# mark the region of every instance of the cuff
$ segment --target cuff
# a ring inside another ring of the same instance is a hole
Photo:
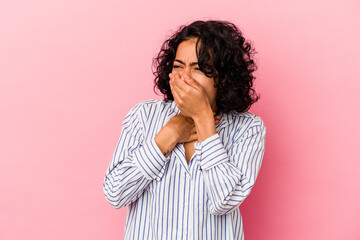
[[[229,161],[229,159],[226,151],[224,148],[219,135],[220,134],[216,133],[215,134],[207,138],[203,141],[199,143],[200,142],[195,142],[194,146],[196,155],[197,157],[199,167],[200,165],[200,170],[207,170],[219,164]]]
[[[153,137],[149,142],[147,142],[140,147],[134,154],[134,160],[147,179],[152,180],[156,179],[159,180],[163,176],[165,169],[166,163],[169,161],[170,157],[165,157],[157,145]]]

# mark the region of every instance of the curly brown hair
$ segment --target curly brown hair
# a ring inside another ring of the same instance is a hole
[[[169,80],[169,74],[172,70],[177,49],[180,43],[194,37],[197,38],[196,44],[198,63],[200,70],[208,77],[218,79],[218,84],[214,80],[214,85],[217,89],[217,97],[216,102],[219,112],[227,113],[233,111],[240,113],[249,110],[252,104],[258,101],[259,97],[253,88],[253,81],[256,77],[252,74],[257,68],[253,58],[255,51],[250,42],[246,41],[238,27],[232,23],[225,21],[217,21],[213,20],[207,21],[202,21],[198,20],[188,25],[183,25],[168,39],[163,43],[160,51],[157,56],[153,60],[153,66],[156,70],[152,72],[155,76],[154,84],[154,92],[158,88],[166,101],[174,99],[170,89]],[[212,65],[208,64],[212,53]]]

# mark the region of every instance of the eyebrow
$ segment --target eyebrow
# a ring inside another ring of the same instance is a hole
[[[180,60],[176,59],[173,61],[179,62],[181,64],[185,65],[185,63]],[[198,62],[192,62],[191,61],[190,66],[198,65]]]

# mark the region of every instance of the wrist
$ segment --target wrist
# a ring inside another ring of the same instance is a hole
[[[166,125],[163,127],[168,137],[167,138],[168,141],[170,146],[172,146],[173,149],[178,142],[179,142],[179,137],[180,139],[179,133],[175,130],[173,125],[170,126]]]
[[[193,119],[195,124],[198,140],[198,142],[201,142],[207,138],[215,134],[216,132],[214,117],[213,113],[210,109],[210,111],[206,111],[201,115],[197,115],[199,116],[194,119]]]
[[[155,137],[154,139],[159,148],[165,157],[167,157],[169,154],[177,144],[177,137],[171,129],[165,125],[158,133]]]
[[[210,120],[214,120],[214,114],[211,108],[209,107],[210,108],[206,108],[201,111],[199,111],[196,115],[192,116],[193,122],[194,120],[195,125],[198,124],[203,124],[205,122],[209,122]]]
[[[164,125],[160,131],[163,131],[167,136],[169,143],[173,143],[170,145],[174,145],[175,148],[175,146],[179,141],[180,135],[177,130],[178,128],[178,122],[173,120],[175,119],[173,118],[172,118]]]

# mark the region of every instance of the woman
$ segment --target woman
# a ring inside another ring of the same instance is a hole
[[[124,239],[244,239],[242,219],[239,206],[249,194],[258,174],[264,153],[266,128],[260,117],[249,112],[250,106],[259,99],[252,87],[254,77],[252,73],[256,67],[252,59],[254,52],[252,48],[235,25],[224,21],[196,21],[187,26],[181,26],[178,31],[165,42],[154,62],[156,67],[155,76],[155,85],[164,95],[164,100],[151,100],[140,102],[129,111],[123,123],[121,135],[104,179],[103,187],[106,199],[117,209],[128,205]]]

